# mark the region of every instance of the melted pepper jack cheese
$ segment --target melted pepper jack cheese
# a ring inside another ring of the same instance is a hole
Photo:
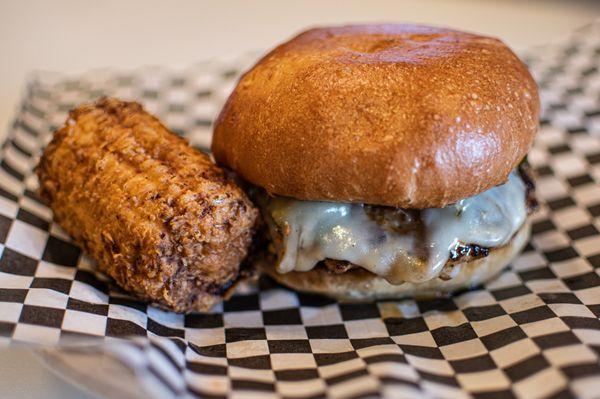
[[[366,214],[363,204],[340,203],[296,200],[284,197],[272,197],[263,207],[270,229],[277,229],[281,238],[279,250],[280,258],[277,267],[279,273],[308,271],[325,259],[348,261],[386,279],[393,284],[408,282],[418,283],[437,277],[448,260],[450,251],[460,244],[475,244],[491,248],[505,245],[522,225],[526,217],[526,187],[518,173],[512,172],[507,183],[443,208],[432,208],[421,211],[421,216],[424,227],[424,234],[418,237],[413,233],[401,233],[385,228]],[[418,255],[417,247],[426,249],[426,255]]]

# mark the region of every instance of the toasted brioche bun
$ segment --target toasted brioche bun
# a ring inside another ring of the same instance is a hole
[[[256,265],[259,269],[267,274],[280,283],[299,291],[319,294],[329,296],[342,301],[357,301],[407,297],[428,298],[443,296],[458,290],[479,285],[489,280],[496,275],[517,256],[527,242],[530,234],[530,226],[527,221],[507,244],[501,247],[491,249],[490,253],[487,257],[458,264],[461,268],[458,274],[451,280],[444,280],[436,278],[420,284],[406,283],[399,285],[392,285],[385,279],[363,269],[355,269],[349,272],[338,274],[332,273],[323,268],[317,268],[307,272],[291,272],[283,274],[279,273],[275,270],[274,263],[263,260],[257,260]]]
[[[539,100],[536,85],[524,64],[498,39],[446,29],[412,25],[360,25],[308,30],[274,49],[241,78],[215,123],[212,150],[217,162],[232,169],[248,181],[272,193],[304,200],[324,200],[365,203],[406,208],[440,207],[479,193],[504,182],[529,149],[538,126]]]

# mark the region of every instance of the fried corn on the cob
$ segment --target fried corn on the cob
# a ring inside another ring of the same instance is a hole
[[[203,154],[193,149],[182,139],[165,128],[158,119],[144,111],[140,104],[104,98],[95,104],[81,106],[71,112],[64,127],[57,131],[45,151],[37,168],[40,185],[40,196],[53,210],[55,219],[83,249],[98,261],[99,268],[115,279],[120,286],[141,298],[179,312],[210,309],[237,279],[241,262],[247,254],[256,223],[258,213],[241,189]]]

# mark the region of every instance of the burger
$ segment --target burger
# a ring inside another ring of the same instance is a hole
[[[495,275],[516,256],[528,240],[530,228],[526,218],[535,206],[533,185],[524,164],[538,127],[539,101],[536,85],[523,62],[499,39],[454,30],[415,25],[386,24],[316,28],[304,32],[273,49],[241,77],[215,123],[212,150],[216,162],[232,170],[251,186],[250,191],[263,216],[268,246],[257,262],[258,267],[278,282],[301,291],[325,294],[344,300],[374,299],[409,296],[424,297],[436,296],[483,283]]]

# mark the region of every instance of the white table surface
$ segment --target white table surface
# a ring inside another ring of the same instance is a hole
[[[600,2],[580,1],[455,0],[387,1],[380,0],[312,1],[295,2],[262,0],[253,2],[231,1],[189,1],[139,0],[68,1],[0,0],[0,138],[4,135],[17,109],[27,74],[34,70],[62,71],[75,73],[98,67],[111,66],[126,68],[159,64],[178,67],[208,58],[232,55],[251,50],[266,49],[307,26],[365,21],[408,21],[450,26],[499,36],[516,50],[555,41],[574,29],[600,17]],[[13,348],[0,351],[0,398],[86,398],[91,397],[51,374],[24,349]]]

